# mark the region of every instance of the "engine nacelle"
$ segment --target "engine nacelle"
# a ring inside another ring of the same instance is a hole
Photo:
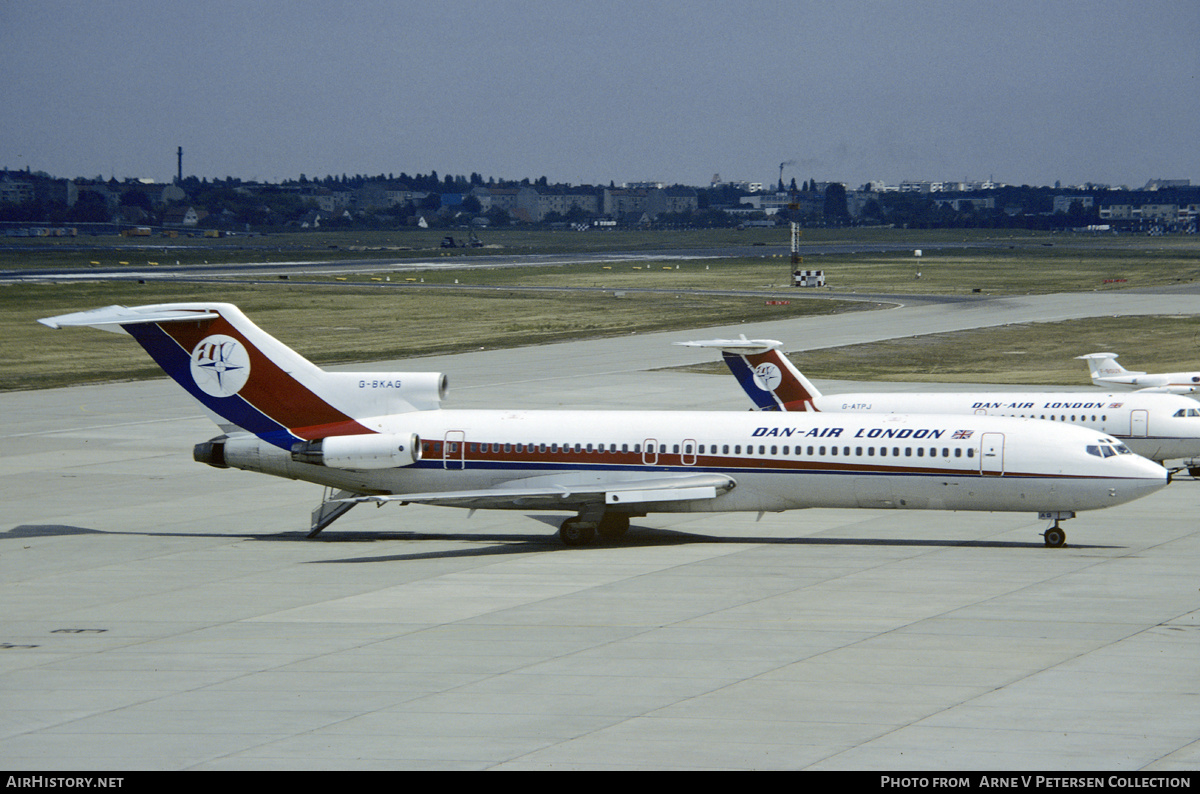
[[[355,417],[383,416],[415,410],[433,410],[439,408],[448,391],[448,380],[444,374],[432,372],[323,372],[324,387],[331,396],[333,404],[341,406],[344,411]]]
[[[358,435],[336,436],[293,444],[291,448],[291,457],[293,461],[332,468],[361,470],[397,468],[414,464],[421,459],[421,444],[417,434],[360,434]]]
[[[221,436],[194,446],[193,453],[194,460],[218,468],[225,469],[230,468],[225,459],[225,448],[226,436]]]

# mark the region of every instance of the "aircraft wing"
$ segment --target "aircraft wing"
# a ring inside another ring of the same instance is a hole
[[[657,477],[650,479],[598,481],[588,483],[560,484],[546,482],[541,478],[511,481],[488,488],[472,490],[382,495],[360,495],[338,500],[353,503],[399,502],[474,508],[575,509],[582,505],[595,504],[616,505],[715,498],[735,487],[736,481],[731,477],[719,474],[691,474]]]

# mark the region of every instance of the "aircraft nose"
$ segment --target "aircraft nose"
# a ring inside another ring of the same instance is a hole
[[[1135,494],[1134,498],[1150,494],[1166,486],[1170,481],[1170,473],[1165,467],[1153,461],[1137,456],[1125,456],[1130,459],[1126,464],[1130,484]]]

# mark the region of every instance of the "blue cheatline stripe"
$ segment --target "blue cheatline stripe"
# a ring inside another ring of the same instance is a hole
[[[191,353],[183,348],[158,325],[150,323],[137,323],[122,326],[147,352],[162,369],[191,395],[210,410],[241,428],[282,449],[289,449],[293,443],[300,440],[285,427],[264,414],[240,396],[218,397],[206,393],[196,385],[191,374]]]
[[[467,459],[465,470],[509,471],[521,473],[533,470],[553,473],[567,471],[597,471],[627,473],[654,473],[677,474],[715,473],[735,477],[741,474],[852,476],[879,477],[917,477],[950,476],[968,479],[992,480],[1002,478],[996,474],[985,474],[976,469],[914,471],[910,470],[835,468],[827,460],[814,467],[764,466],[744,465],[675,465],[559,463],[552,461],[481,461]],[[405,469],[444,470],[442,457],[424,459]],[[1003,479],[1010,482],[1018,480],[1039,480],[1057,475],[1030,473],[1004,473]],[[1081,480],[1096,479],[1107,480],[1113,478],[1080,475],[1072,478]],[[462,467],[450,471],[463,471]]]
[[[723,357],[730,370],[744,390],[761,410],[779,410],[778,402],[772,393],[761,388],[756,381],[753,370],[748,361],[742,356],[731,353],[723,353]]]

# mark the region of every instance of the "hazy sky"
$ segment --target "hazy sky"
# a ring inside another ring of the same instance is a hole
[[[43,170],[57,176],[174,177],[176,146],[184,148],[184,174],[276,181],[300,176],[438,172],[583,183],[661,180],[701,186],[717,172],[726,180],[775,181],[785,160],[784,179],[831,181],[981,179],[1032,185],[1092,182],[1140,186],[1151,178],[1200,178],[1200,3],[1195,0],[955,0],[708,1],[406,0],[341,3],[324,0],[0,0],[0,168]]]

